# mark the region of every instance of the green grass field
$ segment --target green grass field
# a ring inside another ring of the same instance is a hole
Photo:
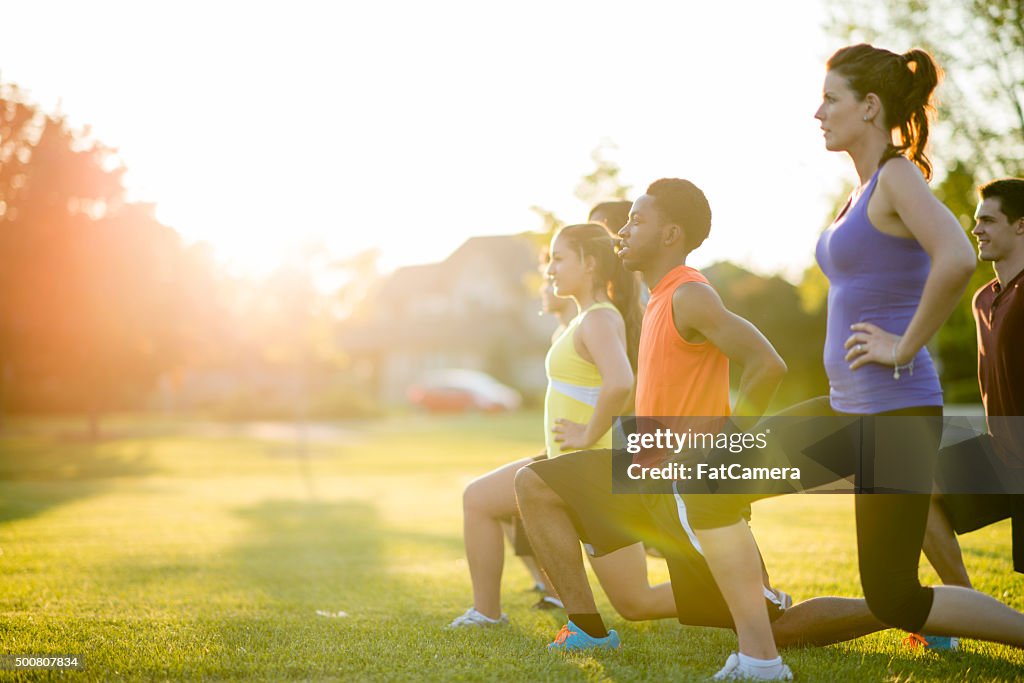
[[[509,460],[539,451],[538,416],[524,414],[498,417],[396,418],[363,425],[345,425],[332,434],[315,434],[303,459],[287,431],[124,419],[106,422],[109,437],[94,446],[80,438],[81,423],[37,420],[11,422],[0,436],[0,654],[79,654],[85,659],[84,672],[0,671],[4,680],[229,680],[574,681],[707,680],[735,644],[730,631],[682,627],[672,620],[633,624],[616,617],[598,596],[611,626],[618,629],[625,645],[617,652],[572,656],[549,654],[544,647],[562,623],[562,614],[532,612],[528,574],[515,560],[507,564],[504,586],[511,628],[447,632],[442,626],[472,603],[461,538],[461,489],[471,478]],[[754,525],[774,581],[800,599],[821,594],[859,594],[851,498],[837,496],[788,497],[755,506]],[[901,632],[889,631],[843,645],[784,654],[801,681],[986,681],[1024,679],[1024,652],[968,640],[959,653],[931,653],[904,649]],[[1011,572],[1008,522],[962,538],[967,562],[978,587],[1024,610],[1023,578]],[[668,578],[662,562],[650,560],[655,579]]]

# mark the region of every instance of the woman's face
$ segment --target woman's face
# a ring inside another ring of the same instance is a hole
[[[846,78],[835,71],[829,71],[824,82],[822,103],[815,114],[815,118],[820,121],[824,136],[826,149],[830,151],[845,151],[871,126],[871,122],[864,120],[869,104],[864,100],[859,100],[855,92],[850,88]]]
[[[543,313],[554,315],[560,315],[568,311],[573,306],[573,302],[569,299],[560,298],[555,295],[553,283],[546,277],[546,272],[542,272],[544,279],[540,292],[541,302],[541,306]],[[543,270],[546,271],[547,267],[546,265]]]
[[[559,297],[571,297],[583,293],[591,284],[587,266],[580,252],[571,248],[567,241],[559,236],[554,239],[552,243],[547,273],[553,284],[555,295]]]

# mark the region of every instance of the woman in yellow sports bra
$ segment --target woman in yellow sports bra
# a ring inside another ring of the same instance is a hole
[[[632,395],[641,317],[636,276],[623,267],[615,252],[615,237],[604,227],[595,223],[566,226],[553,238],[547,272],[557,296],[574,299],[579,312],[555,338],[545,361],[549,381],[545,403],[546,458],[566,452],[591,448],[611,448],[611,428],[614,417],[622,413]],[[468,563],[473,585],[474,605],[449,625],[453,627],[494,625],[508,622],[500,609],[500,584],[504,561],[504,541],[499,522],[517,513],[514,488],[515,473],[536,458],[523,458],[493,471],[469,483],[464,493],[464,536]],[[629,581],[621,582],[630,602],[634,593],[642,592],[642,600],[664,604],[670,615],[675,612],[670,590],[647,585],[642,549],[630,558]]]

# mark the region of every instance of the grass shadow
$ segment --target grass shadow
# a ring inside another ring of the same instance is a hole
[[[50,509],[103,491],[112,479],[127,477],[142,478],[157,471],[151,460],[148,445],[138,442],[116,443],[107,442],[91,443],[69,443],[56,437],[0,438],[0,524],[39,515]]]
[[[584,680],[572,664],[548,657],[535,634],[518,628],[452,632],[443,628],[451,618],[451,563],[438,557],[450,557],[462,541],[455,536],[433,533],[416,533],[387,526],[372,505],[358,502],[324,503],[273,501],[236,511],[249,527],[248,537],[237,545],[228,560],[262,605],[259,612],[216,624],[226,652],[247,653],[243,677],[270,680],[285,678],[355,680],[538,680],[538,663],[542,672],[540,678],[550,680]],[[345,613],[344,617],[320,617],[317,610],[331,614]]]

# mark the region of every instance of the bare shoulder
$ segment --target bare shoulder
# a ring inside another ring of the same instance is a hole
[[[584,334],[597,333],[603,333],[611,331],[624,330],[625,325],[621,315],[618,310],[611,308],[603,307],[594,310],[588,311],[580,323],[580,329]]]
[[[868,207],[869,218],[879,230],[897,237],[922,239],[922,233],[928,230],[928,224],[941,219],[937,214],[944,208],[933,195],[919,168],[906,158],[898,157],[890,160],[883,165],[879,174],[877,190]]]
[[[920,169],[913,162],[901,156],[889,160],[883,165],[879,173],[879,186],[886,191],[894,191],[898,193],[904,193],[908,191],[919,191],[923,189],[927,190],[927,183]]]
[[[704,319],[722,309],[723,305],[718,293],[708,284],[700,282],[687,282],[678,286],[673,294],[673,311],[677,324],[684,324],[688,326],[696,321]]]

